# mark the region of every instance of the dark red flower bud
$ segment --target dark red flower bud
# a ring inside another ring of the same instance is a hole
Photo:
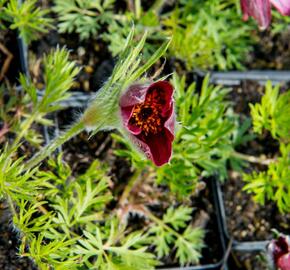
[[[272,240],[269,244],[267,248],[269,254],[276,268],[276,269],[283,270],[290,270],[290,245],[288,237],[281,235],[276,240]]]
[[[174,136],[175,117],[173,99],[173,88],[170,83],[163,81],[159,81],[153,83],[144,85],[136,84],[129,87],[120,98],[120,108],[124,127],[128,131],[133,142],[147,157],[153,161],[155,165],[160,166],[170,161],[172,153],[172,144]]]

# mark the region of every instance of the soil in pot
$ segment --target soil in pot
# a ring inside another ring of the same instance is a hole
[[[17,39],[17,35],[14,31],[7,29],[0,29],[0,84],[4,82],[4,81],[8,81],[11,85],[18,83],[19,74],[22,70],[21,69],[20,62],[20,57]]]
[[[8,210],[8,205],[4,202],[0,202],[0,270],[37,270],[37,268],[31,259],[27,257],[20,257],[18,254],[18,250],[20,243],[19,234],[16,228],[12,225],[11,214]]]
[[[229,259],[229,269],[242,270],[265,270],[269,269],[267,264],[266,257],[265,253],[255,252],[244,252],[232,251],[230,256]]]
[[[249,241],[268,240],[274,238],[271,229],[276,229],[281,232],[289,234],[290,230],[290,214],[281,214],[274,203],[268,202],[263,206],[256,203],[250,194],[246,194],[242,189],[244,185],[241,175],[233,172],[230,173],[230,179],[222,186],[227,221],[226,219],[229,235],[234,237],[235,240],[242,241]]]
[[[259,39],[258,43],[254,47],[252,51],[248,56],[246,61],[246,65],[248,69],[268,70],[290,70],[290,48],[289,43],[290,35],[290,31],[289,26],[287,30],[286,28],[283,32],[275,34],[269,30],[258,33]]]

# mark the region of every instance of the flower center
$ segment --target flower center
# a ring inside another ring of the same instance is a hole
[[[145,101],[142,103],[138,104],[134,106],[132,115],[130,119],[130,123],[141,128],[143,132],[144,130],[145,135],[151,134],[155,134],[161,131],[162,129],[162,118],[161,114],[162,110],[162,103],[164,103],[161,96],[157,94],[159,93],[155,89],[147,93]]]

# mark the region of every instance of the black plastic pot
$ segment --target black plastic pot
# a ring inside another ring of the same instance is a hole
[[[282,82],[286,83],[290,82],[290,71],[283,71],[267,70],[263,71],[257,70],[252,70],[250,71],[240,71],[218,72],[214,72],[210,73],[210,80],[212,83],[224,85],[229,86],[240,85],[242,81],[249,80],[251,81],[255,81],[262,85],[264,85],[269,79],[274,85]]]

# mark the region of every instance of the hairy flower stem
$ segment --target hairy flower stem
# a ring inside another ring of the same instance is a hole
[[[85,129],[85,124],[81,121],[76,123],[70,128],[65,132],[58,137],[53,140],[52,142],[47,145],[39,152],[34,155],[25,165],[25,170],[28,170],[34,167],[39,163],[42,161],[58,148],[60,146],[66,142],[70,139],[75,136],[81,132]]]
[[[138,181],[140,178],[141,180],[141,176],[143,169],[137,169],[131,177],[122,194],[119,201],[119,205],[122,206],[126,203],[126,201],[128,198],[131,191],[134,187]]]
[[[275,159],[265,159],[258,157],[253,156],[241,153],[235,152],[234,153],[233,151],[232,156],[246,161],[251,163],[255,163],[263,165],[269,165],[271,163],[275,162]]]

